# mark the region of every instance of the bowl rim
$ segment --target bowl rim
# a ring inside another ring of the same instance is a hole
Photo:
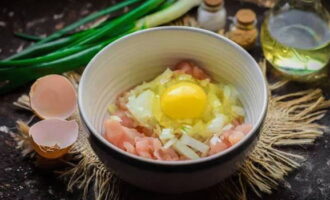
[[[176,26],[164,26],[158,27],[150,28],[132,33],[125,36],[109,44],[96,54],[92,59],[87,65],[84,70],[82,74],[78,88],[78,106],[80,114],[82,120],[85,124],[87,129],[94,135],[97,140],[107,147],[128,159],[132,159],[138,161],[155,165],[170,166],[183,166],[190,165],[199,164],[215,160],[220,159],[226,155],[231,154],[235,151],[237,151],[242,148],[243,145],[247,146],[249,142],[254,141],[251,139],[257,136],[261,126],[263,122],[267,112],[268,100],[268,86],[265,78],[259,66],[255,60],[247,51],[237,44],[229,39],[223,36],[210,31],[199,28],[192,27]],[[252,60],[256,68],[257,74],[255,75],[261,77],[262,83],[262,92],[265,94],[263,98],[263,103],[262,107],[261,114],[254,125],[252,130],[244,139],[240,141],[236,144],[229,148],[223,151],[210,156],[208,156],[193,160],[165,161],[156,160],[144,158],[127,152],[119,148],[106,140],[94,127],[87,119],[87,117],[83,107],[83,96],[81,91],[83,90],[84,82],[89,71],[93,66],[96,61],[100,56],[108,51],[113,46],[117,45],[126,40],[132,37],[142,34],[150,32],[161,31],[165,30],[185,31],[208,35],[208,36],[225,41],[238,50],[247,57]]]

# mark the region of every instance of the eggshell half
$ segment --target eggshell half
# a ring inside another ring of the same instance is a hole
[[[75,111],[77,106],[77,97],[76,90],[68,79],[63,76],[59,75],[51,74],[38,79],[32,86],[30,90],[30,102],[32,110],[41,118],[44,119],[54,118],[61,119],[66,119],[72,115]]]
[[[40,121],[33,125],[29,130],[29,134],[32,140],[33,148],[40,156],[51,159],[59,158],[60,157],[67,153],[72,144],[76,141],[78,137],[78,133],[79,129],[76,121],[69,121],[58,119],[47,119]]]

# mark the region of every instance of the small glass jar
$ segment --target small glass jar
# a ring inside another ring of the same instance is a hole
[[[252,49],[254,47],[257,40],[258,35],[258,31],[256,26],[257,22],[256,15],[253,10],[247,9],[240,9],[236,14],[232,24],[230,25],[230,29],[228,33],[227,34],[228,38],[230,39],[244,48],[248,50]]]
[[[226,11],[224,5],[224,1],[222,0],[203,0],[203,2],[198,9],[197,18],[198,23],[200,27],[214,32],[219,31],[219,30],[224,28],[226,23]]]

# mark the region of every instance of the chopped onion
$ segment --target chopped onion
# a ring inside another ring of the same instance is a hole
[[[232,129],[234,126],[231,124],[227,124],[227,125],[223,127],[222,131],[226,131]]]
[[[179,141],[176,141],[173,145],[176,151],[177,151],[181,154],[190,159],[196,159],[200,158],[193,150],[186,145]]]
[[[174,138],[173,131],[173,129],[169,128],[164,128],[166,129],[162,129],[162,131],[159,137],[161,140],[166,140]]]
[[[110,116],[110,119],[120,122],[122,122],[122,119],[119,117],[115,115],[111,115],[113,116]]]
[[[154,81],[156,81],[160,84],[164,84],[170,81],[170,80],[173,75],[173,71],[168,68]]]
[[[245,114],[245,112],[243,108],[239,106],[232,106],[232,111],[238,115],[240,116],[244,116]]]
[[[114,104],[110,104],[108,107],[108,112],[111,114],[115,113],[117,110],[117,106]]]
[[[210,133],[215,133],[220,132],[225,124],[225,122],[227,118],[225,115],[221,114],[217,114],[215,118],[212,120],[211,121],[208,126],[208,131],[212,132]]]
[[[235,99],[237,99],[239,95],[239,94],[236,88],[232,85],[229,86],[231,90],[231,96]]]
[[[177,140],[178,139],[175,138],[171,139],[162,146],[166,149],[170,148],[173,144],[177,142]]]
[[[136,97],[134,96],[129,96],[127,106],[128,109],[132,114],[135,118],[141,122],[146,122],[152,118],[153,116],[152,107],[154,100],[155,94],[150,90],[146,90]]]
[[[183,135],[180,139],[180,142],[184,144],[189,146],[195,150],[200,152],[205,153],[208,151],[209,147],[209,146],[191,137],[187,135]]]
[[[231,91],[230,86],[226,85],[225,85],[223,89],[223,93],[226,100],[230,99],[231,93]]]
[[[213,105],[213,107],[218,108],[222,105],[221,102],[218,98],[215,98],[212,103]]]
[[[230,101],[234,102],[236,101],[238,97],[238,93],[236,89],[233,86],[229,85],[225,85],[223,89],[223,91],[224,97],[226,101]]]
[[[181,127],[181,131],[183,134],[187,134],[191,131],[192,127],[189,125],[184,125]]]
[[[178,80],[181,81],[190,81],[192,78],[192,76],[188,74],[180,74],[180,76],[178,76]]]
[[[220,143],[220,141],[219,137],[215,136],[213,136],[210,140],[210,144],[213,145],[217,144],[219,141]]]

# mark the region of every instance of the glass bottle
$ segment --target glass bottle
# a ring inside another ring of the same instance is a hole
[[[230,25],[230,29],[227,35],[229,39],[230,39],[238,44],[244,48],[248,50],[252,49],[255,45],[257,39],[258,33],[257,26],[256,28],[257,20],[256,15],[254,11],[249,9],[240,9],[236,14],[232,24]]]
[[[261,41],[264,54],[266,59],[279,71],[288,78],[299,81],[308,82],[317,80],[326,76],[327,72],[327,64],[329,63],[330,55],[330,20],[329,13],[321,4],[320,0],[279,0],[277,3],[267,16],[262,26],[261,33]]]
[[[224,0],[203,0],[203,1],[199,8],[198,7],[197,16],[197,20],[200,27],[208,30],[215,31],[219,31],[219,30],[224,28],[226,23],[226,11],[224,5]]]

